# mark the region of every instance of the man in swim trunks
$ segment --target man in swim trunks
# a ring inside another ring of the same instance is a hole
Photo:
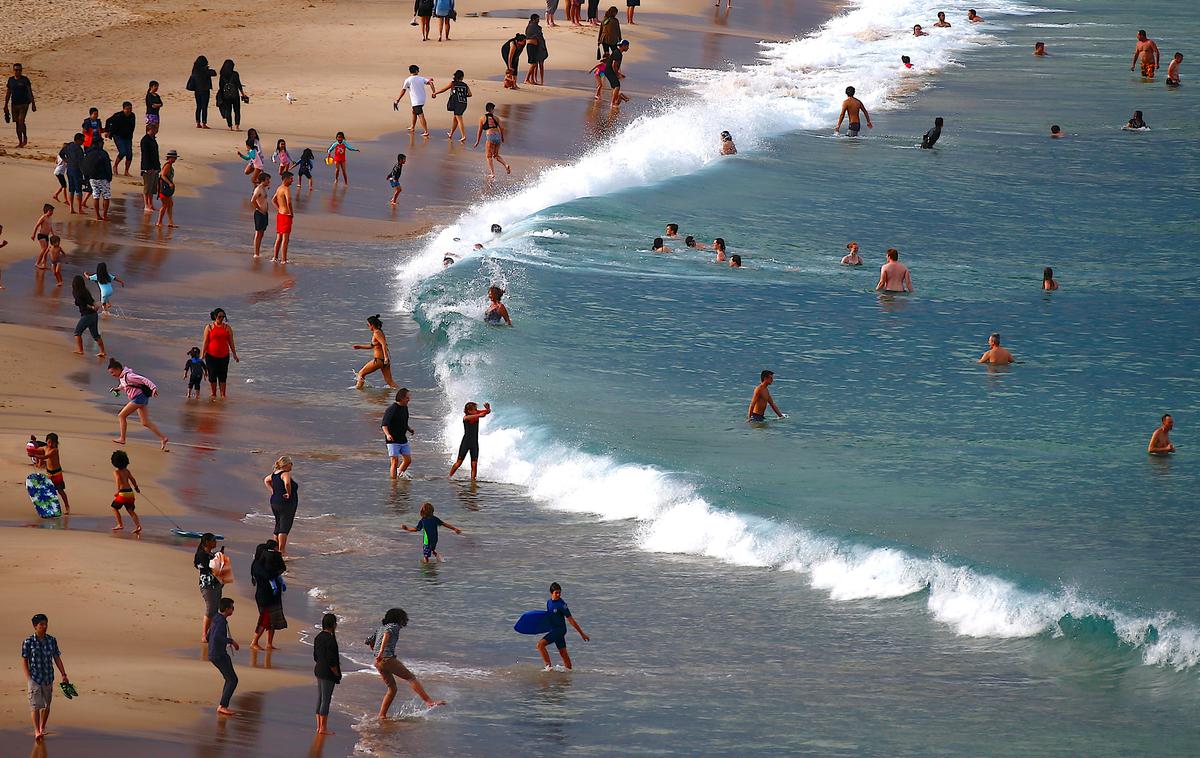
[[[1148,453],[1152,455],[1159,455],[1163,456],[1175,453],[1175,449],[1169,438],[1169,433],[1173,427],[1173,418],[1169,413],[1162,416],[1160,426],[1153,433],[1148,446]]]
[[[273,255],[272,262],[281,261],[283,265],[287,263],[288,246],[294,217],[290,187],[292,183],[292,172],[284,171],[280,173],[281,185],[274,194],[273,201],[276,209],[277,233],[273,248]]]
[[[941,132],[944,122],[943,117],[936,117],[934,127],[929,130],[922,136],[921,149],[932,149],[940,137]]]
[[[1181,82],[1179,76],[1179,69],[1184,57],[1181,52],[1176,52],[1168,66],[1167,75],[1167,86],[1180,86]]]
[[[989,348],[981,357],[978,362],[979,364],[1002,365],[1012,364],[1015,360],[1011,352],[1001,346],[999,333],[992,333],[989,338]]]
[[[45,447],[39,449],[39,457],[44,459],[46,470],[46,474],[52,482],[62,502],[62,512],[66,515],[70,514],[69,504],[66,492],[65,480],[62,471],[59,447],[59,439],[57,433],[47,433]]]
[[[764,370],[760,374],[760,383],[756,386],[749,405],[747,416],[748,422],[765,422],[765,413],[768,405],[780,419],[784,416],[775,403],[769,390],[769,386],[773,383],[774,371]]]
[[[848,136],[857,137],[860,130],[860,115],[866,119],[868,128],[874,128],[869,113],[861,101],[855,97],[855,90],[854,86],[848,86],[845,91],[847,97],[843,102],[835,129],[835,134],[839,134],[842,121],[848,116]]]
[[[1139,30],[1137,34],[1137,40],[1130,70],[1134,70],[1140,59],[1141,65],[1141,75],[1146,78],[1153,78],[1160,62],[1160,52],[1155,42],[1149,39],[1145,30]]]
[[[395,395],[394,402],[387,410],[382,418],[381,425],[390,459],[390,479],[400,478],[407,479],[412,478],[406,473],[411,463],[411,448],[406,435],[415,433],[408,424],[410,394],[408,388],[400,388]]]
[[[910,270],[898,261],[898,250],[890,247],[887,251],[887,262],[881,267],[879,280],[875,289],[890,294],[900,294],[906,292],[913,293]]]
[[[254,235],[253,242],[254,258],[260,257],[261,243],[268,225],[268,209],[266,195],[271,178],[270,174],[261,171],[251,197],[253,211]]]

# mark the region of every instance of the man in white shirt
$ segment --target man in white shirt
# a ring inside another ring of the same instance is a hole
[[[429,131],[423,110],[427,94],[424,87],[428,86],[430,90],[429,97],[436,98],[433,80],[419,75],[419,66],[410,64],[409,69],[410,75],[404,82],[401,93],[395,101],[394,108],[398,109],[399,102],[407,91],[412,107],[412,121],[408,131],[414,132],[419,117],[423,131],[422,136],[429,137]]]

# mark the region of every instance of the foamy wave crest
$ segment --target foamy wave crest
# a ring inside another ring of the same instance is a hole
[[[809,36],[783,43],[764,43],[760,60],[754,64],[722,71],[689,69],[672,72],[688,90],[660,112],[644,114],[592,150],[572,162],[546,169],[520,190],[472,207],[449,226],[434,233],[426,248],[400,266],[400,310],[413,310],[416,284],[441,271],[445,253],[466,259],[477,254],[472,245],[493,240],[489,229],[495,222],[507,227],[542,210],[573,200],[696,172],[720,157],[718,133],[730,130],[742,152],[754,151],[768,138],[796,130],[832,130],[847,85],[853,85],[871,113],[901,107],[906,96],[920,89],[925,79],[955,62],[955,56],[977,46],[1001,43],[980,25],[963,22],[918,39],[910,33],[914,23],[930,24],[939,9],[958,19],[964,18],[968,3],[927,0],[851,0],[846,10]],[[984,16],[1027,15],[1041,10],[1007,0],[973,3]],[[902,53],[912,56],[917,69],[903,72],[900,61]]]

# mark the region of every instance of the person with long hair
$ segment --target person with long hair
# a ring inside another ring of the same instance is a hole
[[[86,285],[86,281],[82,275],[76,275],[72,281],[72,292],[75,305],[78,309],[80,316],[74,331],[74,337],[76,345],[75,354],[84,355],[82,335],[85,330],[89,331],[99,350],[97,357],[102,357],[106,355],[104,342],[98,328],[98,309],[94,298]]]
[[[1042,289],[1045,291],[1054,291],[1060,287],[1054,277],[1053,269],[1050,267],[1045,267],[1043,273]]]
[[[395,650],[398,634],[408,623],[408,616],[402,608],[391,608],[385,614],[376,633],[373,637],[375,654],[374,665],[387,687],[387,691],[382,701],[378,717],[380,721],[385,720],[389,709],[397,694],[396,676],[406,681],[418,697],[430,708],[445,704],[445,701],[436,701],[431,698],[418,680],[396,656]]]
[[[382,371],[386,384],[393,389],[397,388],[391,373],[391,357],[379,314],[375,314],[367,319],[372,335],[371,343],[362,345],[358,344],[352,345],[355,350],[373,350],[373,356],[356,374],[356,389],[362,389],[365,384],[365,377],[377,371]]]
[[[485,105],[485,114],[481,117],[478,125],[476,141],[472,147],[478,147],[481,138],[486,137],[485,158],[488,167],[487,178],[495,178],[494,162],[498,162],[505,167],[507,173],[511,175],[511,166],[500,156],[500,148],[504,140],[504,131],[502,121],[494,114],[495,104],[490,102]]]
[[[603,19],[599,25],[597,40],[597,44],[600,49],[597,53],[597,59],[610,52],[616,48],[621,39],[620,23],[617,17],[619,11],[616,6],[610,6],[606,11]]]
[[[202,623],[202,642],[207,643],[212,620],[217,615],[220,600],[222,596],[223,586],[220,580],[213,572],[211,566],[217,547],[217,541],[213,533],[204,533],[201,538],[194,557],[194,565],[199,573],[199,587],[205,608]]]
[[[97,264],[96,271],[88,277],[91,281],[95,281],[98,285],[101,296],[101,302],[102,314],[107,316],[110,309],[114,281],[120,283],[122,287],[126,286],[124,281],[118,276],[109,272],[106,263],[102,261]]]
[[[200,54],[195,61],[188,81],[189,89],[193,91],[196,103],[195,112],[196,128],[209,129],[207,122],[209,104],[211,99],[212,78],[218,74],[210,67],[206,57]]]
[[[175,228],[173,216],[173,197],[177,188],[174,179],[175,172],[174,165],[179,158],[177,150],[169,150],[158,176],[157,190],[161,203],[158,219],[156,226],[162,226],[165,217],[168,223],[168,228]]]
[[[148,407],[149,400],[158,394],[156,385],[149,379],[133,372],[115,359],[109,359],[107,370],[112,377],[119,379],[119,386],[113,389],[114,394],[125,391],[128,401],[118,414],[119,428],[119,437],[112,440],[118,444],[125,444],[127,432],[127,418],[136,411],[143,425],[160,439],[162,451],[167,451],[168,439],[149,418]]]
[[[455,70],[453,80],[444,87],[434,92],[435,96],[447,91],[452,91],[447,100],[447,110],[453,114],[452,130],[447,134],[448,139],[453,140],[455,133],[461,131],[460,142],[466,143],[467,134],[463,117],[468,105],[468,100],[472,95],[471,89],[464,81],[465,73],[461,70]]]
[[[273,532],[274,540],[281,555],[286,553],[286,546],[289,534],[294,522],[298,504],[298,482],[292,477],[293,461],[289,456],[285,455],[277,459],[272,472],[263,481],[266,488],[271,492],[270,505],[275,521]]]
[[[525,31],[527,59],[529,64],[529,70],[525,80],[525,84],[544,85],[544,62],[548,57],[545,37],[539,22],[539,14],[531,14]],[[556,4],[558,0],[548,0]]]
[[[251,648],[255,650],[261,650],[260,640],[264,630],[267,634],[267,650],[277,650],[273,643],[275,631],[287,628],[287,622],[283,610],[282,597],[286,587],[282,577],[287,568],[275,540],[269,540],[257,546],[251,566],[251,581],[255,588],[255,600],[259,615]]]
[[[202,357],[205,362],[211,388],[211,397],[215,399],[219,389],[221,398],[225,398],[230,357],[236,362],[240,362],[236,349],[233,330],[227,322],[227,315],[223,308],[219,307],[210,312],[211,323],[205,326],[201,341]]]
[[[241,104],[248,101],[239,72],[236,71],[234,61],[226,58],[221,67],[218,77],[218,88],[216,96],[217,105],[221,115],[225,118],[229,129],[240,131],[240,116]]]

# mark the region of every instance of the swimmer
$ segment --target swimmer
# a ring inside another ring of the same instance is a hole
[[[902,64],[905,69],[912,69],[913,65],[911,62],[910,56],[906,55],[902,55],[901,58]]]
[[[1054,291],[1060,287],[1054,277],[1053,271],[1051,267],[1045,267],[1043,273],[1042,289],[1046,291]]]
[[[920,24],[916,24],[913,28],[913,36],[916,37],[924,36],[928,36],[928,32],[924,32]]]
[[[715,238],[712,246],[716,253],[715,262],[726,262],[726,246],[724,238]]]
[[[943,117],[936,117],[934,127],[927,131],[922,138],[920,147],[923,149],[932,149],[940,137],[941,132],[944,122]]]
[[[493,325],[499,325],[502,321],[511,327],[513,325],[506,307],[500,300],[506,292],[499,287],[493,285],[488,288],[488,298],[490,302],[484,314],[484,322]]]
[[[679,225],[675,223],[667,223],[665,230],[666,237],[670,239],[677,239],[678,235]]]
[[[455,259],[450,255],[448,254],[443,257],[443,268],[449,267],[455,263]]]
[[[484,245],[481,243],[475,243],[473,247],[473,250],[480,250],[484,249]]]
[[[1161,425],[1153,432],[1149,443],[1147,452],[1152,455],[1164,456],[1175,453],[1175,449],[1169,438],[1169,433],[1173,427],[1173,417],[1169,414],[1164,414],[1161,418]]]
[[[1131,72],[1136,68],[1140,59],[1141,67],[1141,75],[1145,78],[1153,78],[1160,64],[1160,51],[1155,42],[1148,37],[1145,30],[1139,30],[1137,34],[1137,40],[1130,69]]]
[[[721,144],[720,149],[722,155],[732,155],[737,154],[737,150],[730,132],[726,131],[722,131],[720,134]],[[1182,59],[1181,54],[1178,58]]]
[[[874,128],[868,111],[861,101],[855,97],[855,90],[854,86],[848,86],[845,91],[847,97],[843,102],[835,129],[835,134],[839,134],[841,124],[844,118],[848,117],[848,136],[857,137],[860,130],[860,113],[866,120],[868,128]]]
[[[685,237],[684,243],[687,248],[705,250],[710,249],[710,246],[704,243],[697,242],[694,236],[689,235]]]
[[[765,413],[768,405],[780,419],[784,416],[775,403],[769,390],[769,386],[774,382],[774,371],[764,370],[760,373],[760,382],[754,390],[748,409],[747,420],[756,423],[765,421]]]
[[[1173,57],[1172,61],[1168,65],[1166,82],[1168,86],[1177,87],[1181,85],[1179,74],[1179,69],[1184,57],[1181,52],[1176,52]]]
[[[1056,124],[1051,126],[1050,131],[1051,132],[1050,136],[1055,139],[1062,138],[1067,135],[1062,131],[1060,126]]]
[[[938,20],[933,26],[941,28],[951,28],[951,23],[946,20],[946,16],[945,12],[938,11],[937,16]]]
[[[859,246],[857,242],[852,241],[846,245],[846,249],[850,252],[840,260],[841,265],[852,266],[859,266],[863,265],[863,261],[859,254]]]
[[[898,261],[898,250],[894,248],[889,248],[886,253],[888,261],[881,267],[879,279],[875,290],[891,294],[900,294],[906,291],[910,293],[914,292],[909,269]]]
[[[969,9],[967,14],[967,18],[969,22],[974,23],[980,23],[984,22],[984,19],[978,15],[975,9]]]
[[[663,238],[657,236],[652,243],[652,251],[655,253],[669,253],[673,251],[666,247]]]
[[[1045,42],[1039,41],[1035,43],[1033,55],[1038,56],[1047,56]]]
[[[1149,128],[1143,119],[1143,114],[1141,110],[1135,110],[1132,116],[1124,128],[1128,130],[1137,129],[1147,129]]]
[[[729,267],[734,268],[742,268],[742,263],[741,256],[737,254],[730,255]]]
[[[502,229],[501,224],[493,223],[490,228],[491,234],[498,236],[502,233]]]
[[[1002,365],[1014,364],[1015,360],[1011,352],[1001,346],[999,333],[992,333],[989,338],[989,348],[981,357],[978,362],[979,364]]]

